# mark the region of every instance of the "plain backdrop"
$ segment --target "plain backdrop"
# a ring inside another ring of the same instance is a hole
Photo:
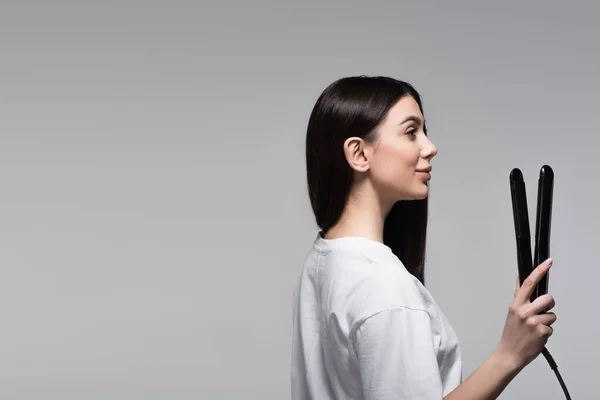
[[[499,341],[516,280],[516,254],[508,176],[513,167],[523,169],[533,216],[539,168],[548,163],[555,171],[550,288],[557,302],[555,332],[548,345],[575,400],[597,399],[598,319],[598,198],[600,191],[597,166],[600,71],[598,7],[591,2],[350,2],[270,2],[254,0],[209,2],[145,1],[49,2],[5,1],[0,10],[0,399],[289,399],[289,377],[292,291],[306,254],[317,233],[306,191],[304,141],[308,116],[319,94],[331,82],[346,75],[386,75],[412,82],[422,95],[431,138],[438,147],[431,186],[426,285],[457,331],[463,351],[465,379],[491,353]],[[551,369],[541,355],[510,384],[500,399],[564,398]]]

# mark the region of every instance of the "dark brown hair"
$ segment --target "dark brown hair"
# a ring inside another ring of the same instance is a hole
[[[375,128],[383,121],[389,110],[393,106],[404,96],[412,96],[423,113],[420,95],[409,83],[386,77],[355,76],[339,79],[328,86],[319,97],[311,113],[306,134],[306,159],[308,190],[311,204],[317,224],[324,234],[339,220],[348,199],[353,182],[353,173],[344,156],[343,145],[348,137],[359,137],[368,142],[373,142],[376,138]],[[384,242],[402,262],[410,273],[424,284],[424,268],[428,202],[426,198],[422,200],[400,201],[396,202],[387,216],[384,225]]]

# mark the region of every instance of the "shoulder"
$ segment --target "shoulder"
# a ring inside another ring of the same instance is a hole
[[[422,313],[429,314],[430,304],[429,297],[427,292],[417,278],[410,274],[401,261],[390,251],[376,251],[379,249],[351,248],[345,249],[336,249],[323,254],[323,260],[320,270],[320,285],[330,300],[331,307],[337,308],[338,312],[342,311],[352,320],[353,324],[361,324],[364,320],[383,312],[400,309],[417,311]]]

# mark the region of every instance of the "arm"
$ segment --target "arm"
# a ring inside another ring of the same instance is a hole
[[[510,357],[503,355],[498,351],[494,351],[485,361],[482,365],[477,368],[473,373],[456,388],[443,399],[446,400],[491,400],[496,399],[522,368],[517,362],[511,361]]]
[[[510,307],[500,343],[491,356],[460,385],[447,395],[443,400],[489,400],[496,399],[514,377],[538,355],[542,350],[552,332],[551,326],[556,320],[556,314],[546,312],[540,316],[539,313],[553,308],[555,304],[551,295],[547,294],[536,299],[531,303],[529,299],[535,286],[546,273],[552,264],[552,260],[548,259],[537,267],[525,281],[523,287],[520,286],[518,277],[513,301]]]
[[[483,364],[458,386],[444,397],[434,343],[434,333],[432,329],[430,317],[425,311],[405,308],[398,308],[383,311],[365,320],[357,329],[353,339],[360,372],[364,400],[489,400],[496,399],[499,395],[522,368],[520,363],[499,351],[495,351]]]

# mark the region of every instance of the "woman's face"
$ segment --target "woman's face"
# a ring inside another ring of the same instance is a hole
[[[417,103],[412,96],[407,95],[400,99],[389,111],[385,119],[376,130],[377,138],[371,146],[369,165],[369,174],[374,186],[383,200],[394,202],[401,200],[416,200],[426,198],[429,192],[428,182],[431,178],[430,172],[431,168],[430,160],[436,155],[438,150],[425,134],[424,129],[424,118]]]

